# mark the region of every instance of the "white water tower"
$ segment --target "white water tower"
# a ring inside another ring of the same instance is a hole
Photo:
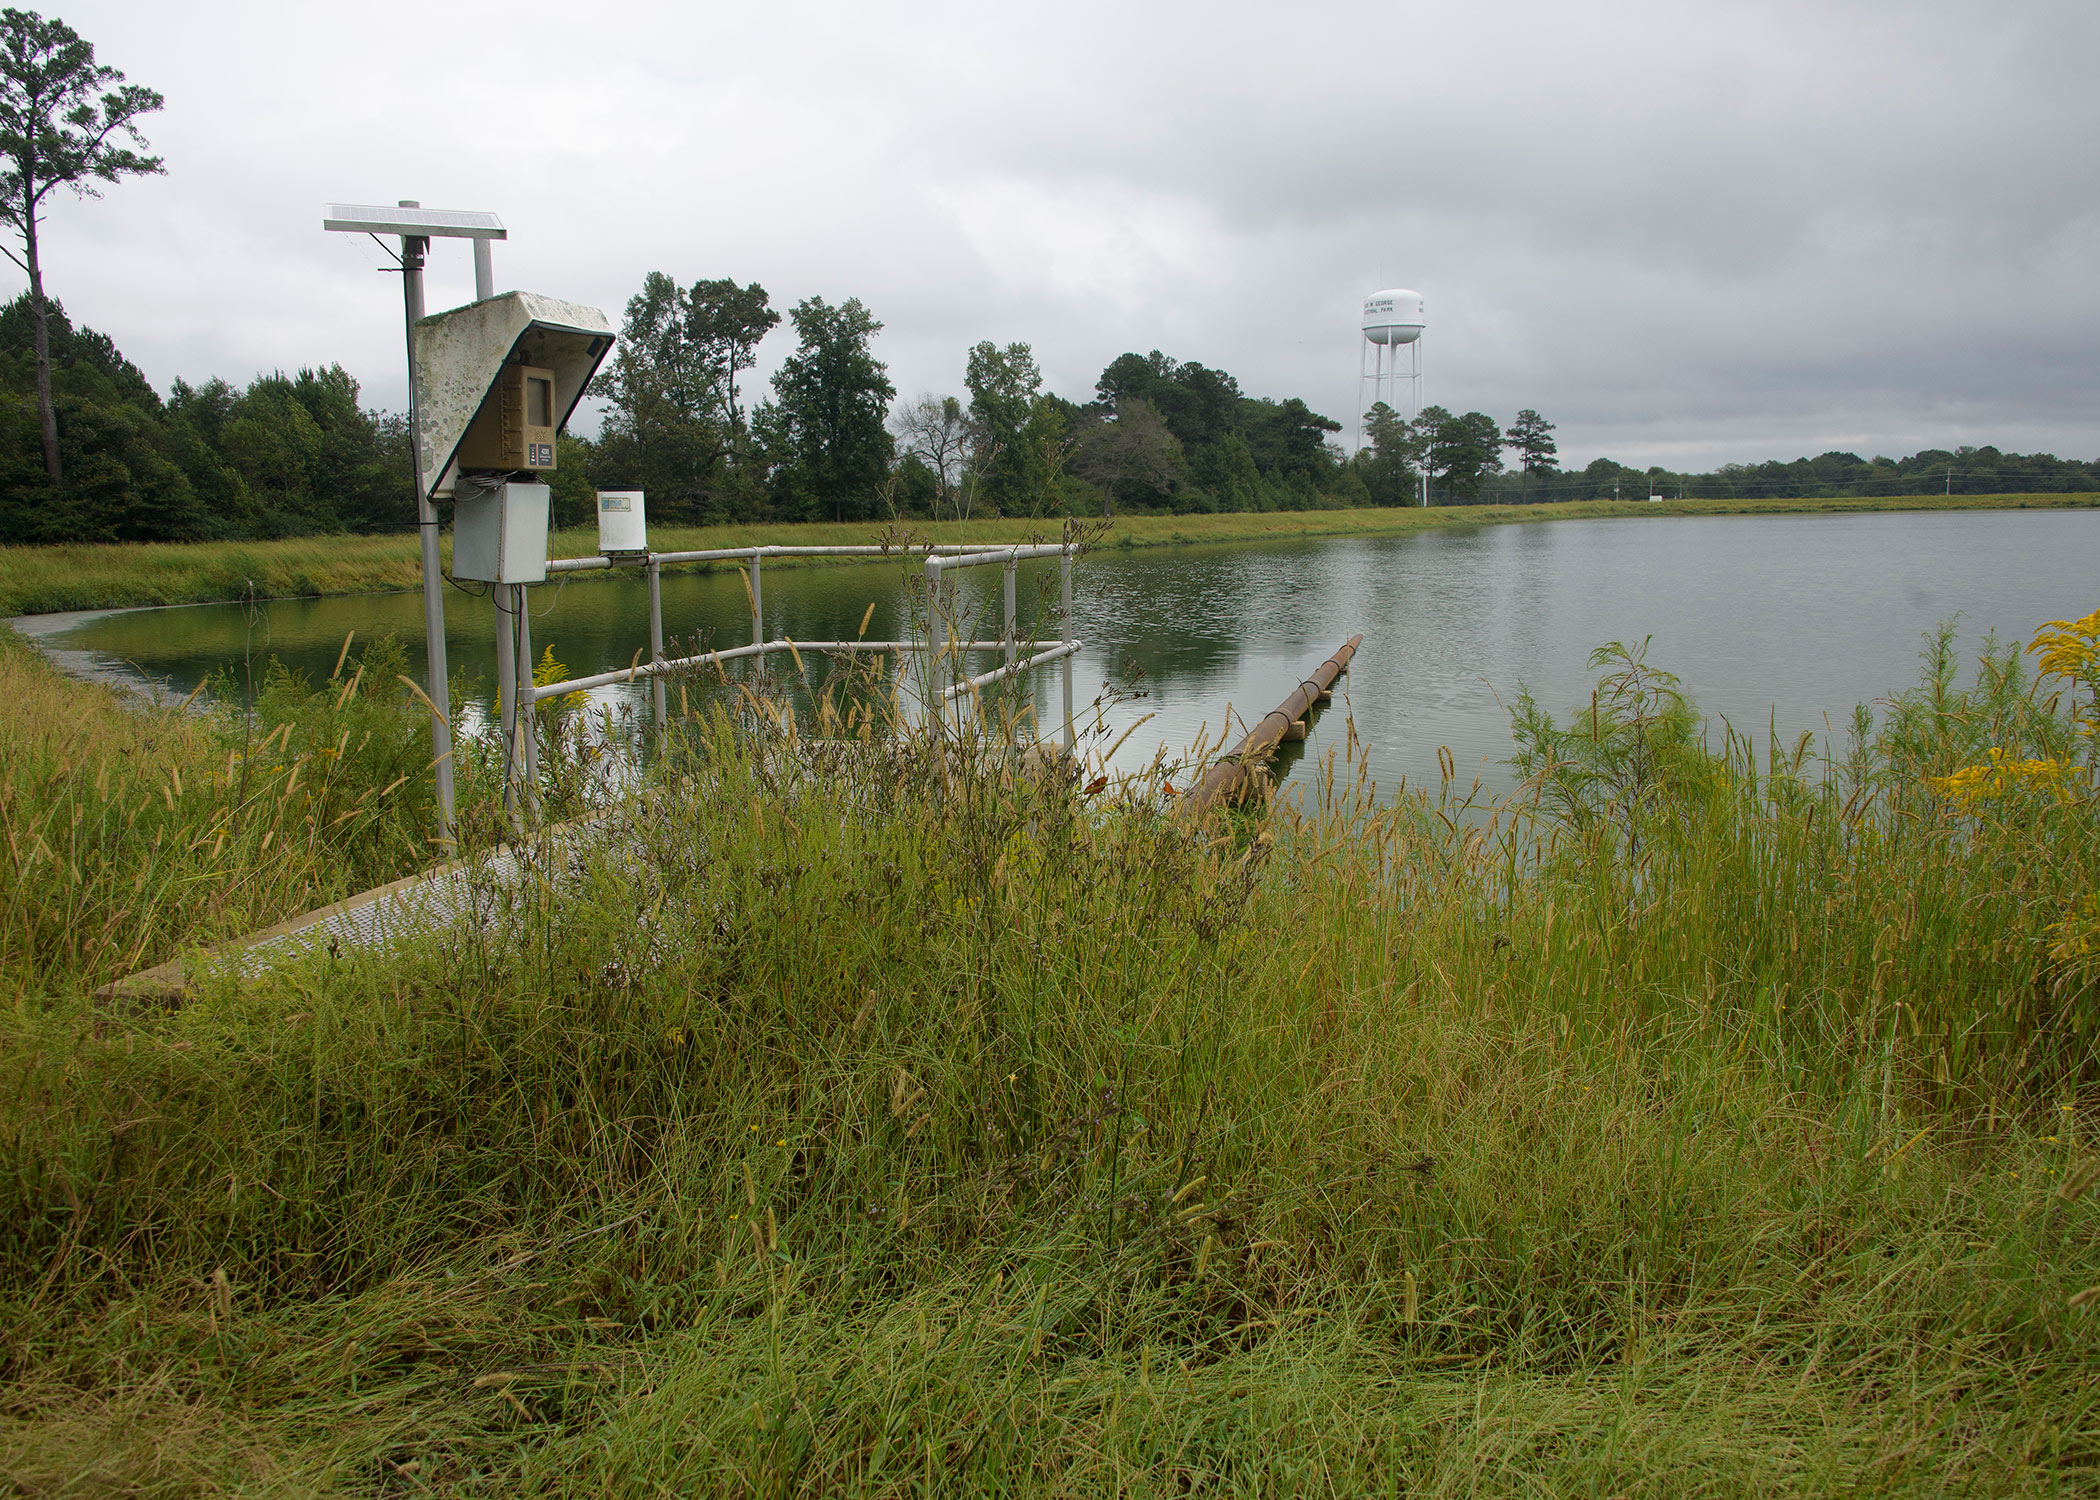
[[[1421,340],[1425,325],[1423,297],[1413,290],[1394,288],[1373,293],[1364,300],[1361,325],[1358,448],[1366,441],[1362,415],[1381,400],[1411,422],[1419,415],[1422,404],[1422,379]]]

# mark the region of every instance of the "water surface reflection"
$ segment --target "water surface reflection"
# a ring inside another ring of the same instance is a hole
[[[1096,552],[1077,566],[1078,694],[1084,704],[1113,677],[1138,676],[1146,698],[1117,712],[1157,714],[1120,754],[1127,764],[1223,731],[1228,712],[1259,717],[1332,647],[1360,630],[1366,643],[1336,705],[1352,716],[1382,787],[1436,776],[1436,748],[1449,745],[1463,771],[1506,786],[1507,705],[1523,683],[1556,710],[1587,702],[1594,645],[1652,637],[1651,660],[1678,673],[1703,710],[1759,732],[1841,729],[1852,707],[1913,682],[1923,633],[1955,615],[1971,647],[1988,632],[2023,641],[2044,621],[2088,612],[2100,547],[2100,512],[2002,512],[1633,518],[1447,529],[1395,537]],[[400,635],[421,664],[420,601],[400,595],[126,612],[91,619],[54,635],[54,643],[124,661],[185,691],[209,672],[278,656],[299,670],[325,677],[347,633]],[[890,562],[765,570],[766,631],[804,639],[854,635],[871,600],[868,636],[891,639],[912,629],[904,566]],[[627,664],[648,635],[641,579],[578,579],[533,590],[534,634],[579,676]],[[733,569],[665,575],[666,626],[682,643],[743,644],[751,633],[744,583]],[[446,602],[451,660],[481,675],[465,718],[487,712],[493,633],[489,601],[455,591]],[[1053,634],[1054,561],[1022,567],[1023,626]],[[989,608],[999,585],[996,568],[962,574],[972,597]],[[593,696],[632,709],[642,691],[612,687]],[[1337,712],[1309,748],[1315,757],[1341,735]],[[1056,703],[1054,667],[1036,675],[1045,709]]]

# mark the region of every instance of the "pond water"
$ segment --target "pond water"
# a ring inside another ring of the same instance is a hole
[[[1970,653],[1988,632],[2023,643],[2043,621],[2081,615],[2100,605],[2100,511],[1987,512],[1625,518],[1439,529],[1402,536],[1094,552],[1076,565],[1077,690],[1083,706],[1113,677],[1145,694],[1111,710],[1112,729],[1153,714],[1117,755],[1124,766],[1225,733],[1273,708],[1309,669],[1353,633],[1365,635],[1355,666],[1308,748],[1310,759],[1338,741],[1350,716],[1382,790],[1436,778],[1438,747],[1449,747],[1463,775],[1507,787],[1508,706],[1524,684],[1556,714],[1587,703],[1594,675],[1585,658],[1601,642],[1652,639],[1648,660],[1677,674],[1702,711],[1750,731],[1842,733],[1853,706],[1913,685],[1925,633],[1954,617]],[[118,612],[65,622],[45,639],[186,691],[211,672],[275,657],[324,678],[350,630],[362,641],[396,633],[422,665],[420,597],[392,595]],[[854,636],[871,601],[870,639],[911,634],[904,566],[895,562],[765,569],[766,631],[803,640]],[[532,590],[533,638],[580,676],[628,664],[647,637],[646,589],[640,577],[574,577]],[[735,646],[752,638],[744,583],[733,569],[664,575],[665,627],[679,641]],[[494,672],[490,602],[453,590],[446,611],[449,659],[481,679],[462,721],[485,721]],[[1022,620],[1049,619],[1055,561],[1022,567]],[[635,710],[647,689],[621,686],[595,693],[598,703]],[[995,567],[961,575],[984,601],[998,588]],[[1045,714],[1057,704],[1055,666],[1034,677]]]

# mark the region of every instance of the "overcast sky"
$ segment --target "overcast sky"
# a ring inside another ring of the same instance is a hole
[[[1693,467],[1850,448],[1866,456],[1969,443],[2100,458],[2100,91],[2092,83],[2100,10],[2091,0],[1762,3],[1008,4],[393,3],[62,0],[53,7],[115,66],[167,96],[147,131],[168,175],[55,207],[45,240],[48,285],[76,318],[110,333],[157,385],[339,360],[378,406],[404,403],[399,291],[372,242],[320,231],[327,201],[493,209],[512,234],[496,251],[497,283],[620,310],[646,271],[761,281],[781,309],[806,296],[859,297],[886,326],[876,345],[902,394],[960,391],[966,348],[982,338],[1032,343],[1052,390],[1081,401],[1118,352],[1156,349],[1230,370],[1250,395],[1299,396],[1354,429],[1361,297],[1396,284],[1425,294],[1428,399],[1508,419],[1531,406],[1558,423],[1563,457]],[[432,310],[472,295],[466,245],[440,242],[432,255]],[[766,343],[761,376],[791,347],[784,329]]]

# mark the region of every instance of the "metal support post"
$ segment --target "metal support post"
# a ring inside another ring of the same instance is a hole
[[[1074,657],[1069,653],[1062,659],[1062,691],[1065,746],[1068,752],[1076,751],[1076,735],[1074,713]],[[1060,638],[1062,643],[1069,644],[1072,639],[1073,585],[1072,569],[1073,555],[1068,547],[1061,555],[1060,564],[1061,609]]]
[[[424,314],[423,271],[428,242],[427,237],[403,235],[401,239],[405,324],[409,371],[410,409],[409,433],[419,528],[426,645],[426,689],[432,709],[433,759],[440,845],[454,843],[454,766],[449,707],[448,665],[444,632],[443,591],[438,513],[423,483],[419,433],[414,328]],[[399,207],[419,207],[415,200],[400,200]]]
[[[942,665],[947,643],[947,632],[941,609],[942,562],[938,555],[928,555],[924,565],[924,571],[929,649],[927,664],[928,706],[938,717],[942,700]]]
[[[751,601],[753,613],[753,645],[762,644],[766,638],[764,634],[763,623],[762,554],[755,550],[751,553]]]
[[[495,620],[497,683],[500,711],[502,786],[503,807],[507,814],[515,814],[517,778],[517,727],[520,719],[513,586],[498,584],[491,589]]]
[[[519,800],[520,815],[529,826],[537,817],[537,701],[532,692],[535,665],[532,648],[527,590],[524,585],[515,585],[513,597],[513,612],[516,636],[518,696],[526,711],[520,714],[517,748],[520,759],[519,774],[521,793]]]
[[[491,241],[487,238],[478,236],[472,239],[476,302],[488,300],[495,296]]]
[[[652,664],[660,664],[664,658],[664,639],[661,586],[661,566],[652,552],[647,563],[647,576],[650,625],[650,648]],[[667,690],[664,678],[659,674],[653,680],[653,715],[655,728],[660,738],[667,727]]]
[[[1004,655],[1005,662],[1010,665],[1018,658],[1017,577],[1017,564],[1010,560],[1005,563],[1003,571],[1003,605],[1004,637],[1007,643]]]

